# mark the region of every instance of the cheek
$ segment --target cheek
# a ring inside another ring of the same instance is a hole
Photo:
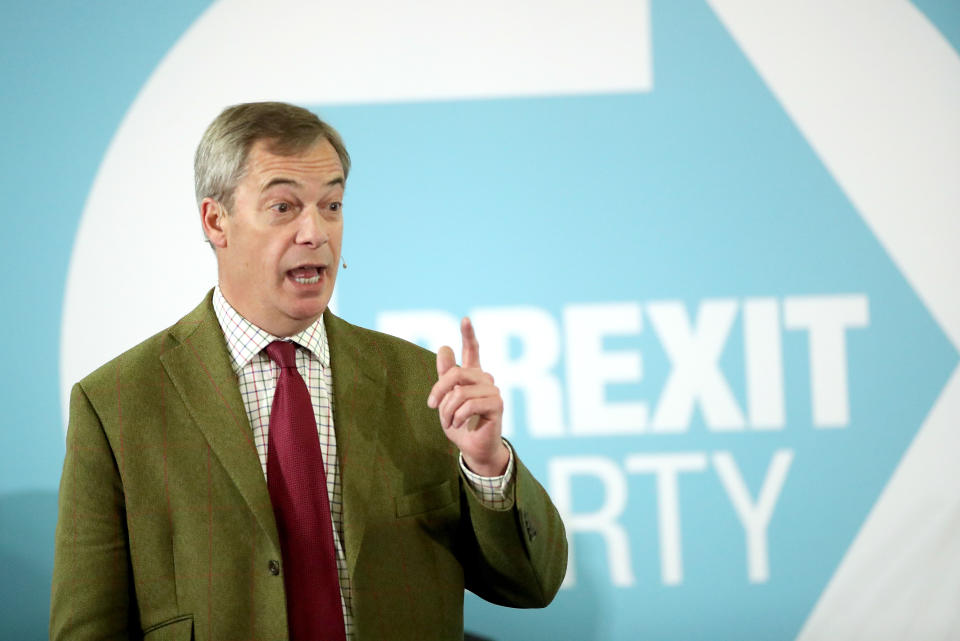
[[[285,264],[284,258],[290,245],[274,240],[270,241],[265,239],[259,251],[261,252],[260,259],[261,266],[264,271],[264,275],[282,277],[283,274],[281,266]]]

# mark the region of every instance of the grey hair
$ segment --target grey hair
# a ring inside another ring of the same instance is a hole
[[[226,108],[207,128],[197,148],[194,161],[195,179],[195,193],[198,207],[206,197],[219,201],[228,211],[232,208],[235,189],[245,174],[249,151],[255,143],[261,140],[267,141],[271,152],[283,155],[294,155],[304,151],[324,138],[332,145],[340,160],[346,180],[350,167],[350,158],[338,132],[311,112],[298,106],[279,102],[256,102],[239,104]]]

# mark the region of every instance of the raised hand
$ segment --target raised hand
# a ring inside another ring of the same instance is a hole
[[[429,394],[427,403],[429,407],[438,409],[441,424],[447,437],[457,446],[470,470],[482,476],[499,476],[505,472],[509,459],[509,452],[501,439],[503,404],[499,389],[495,386],[493,377],[482,370],[480,363],[479,345],[470,318],[464,318],[461,322],[462,345],[461,366],[457,367],[453,350],[448,346],[441,347],[437,354],[437,366],[438,380]]]

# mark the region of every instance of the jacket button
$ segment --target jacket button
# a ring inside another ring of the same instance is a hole
[[[268,566],[269,571],[271,575],[276,576],[280,574],[280,563],[276,560],[270,560]]]

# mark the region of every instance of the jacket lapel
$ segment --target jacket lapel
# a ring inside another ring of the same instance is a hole
[[[280,544],[269,494],[224,338],[208,295],[200,305],[169,331],[176,344],[161,356],[161,361],[176,390],[216,456],[278,551]],[[366,345],[349,324],[326,311],[324,318],[329,343],[334,392],[334,417],[344,501],[344,543],[349,573],[353,575],[367,520],[367,508],[373,487],[378,431],[387,421],[383,396],[386,392],[384,365],[375,347]]]
[[[278,551],[280,550],[279,539],[269,494],[235,376],[231,366],[224,337],[211,303],[210,293],[200,305],[170,330],[176,344],[161,356],[163,366],[184,403],[212,450]]]
[[[386,392],[384,365],[375,348],[364,344],[351,325],[328,312],[323,315],[329,343],[334,392],[334,420],[343,491],[344,511],[344,543],[349,575],[353,575],[367,520],[367,511],[373,486],[376,453],[379,429],[386,423],[384,396]]]

